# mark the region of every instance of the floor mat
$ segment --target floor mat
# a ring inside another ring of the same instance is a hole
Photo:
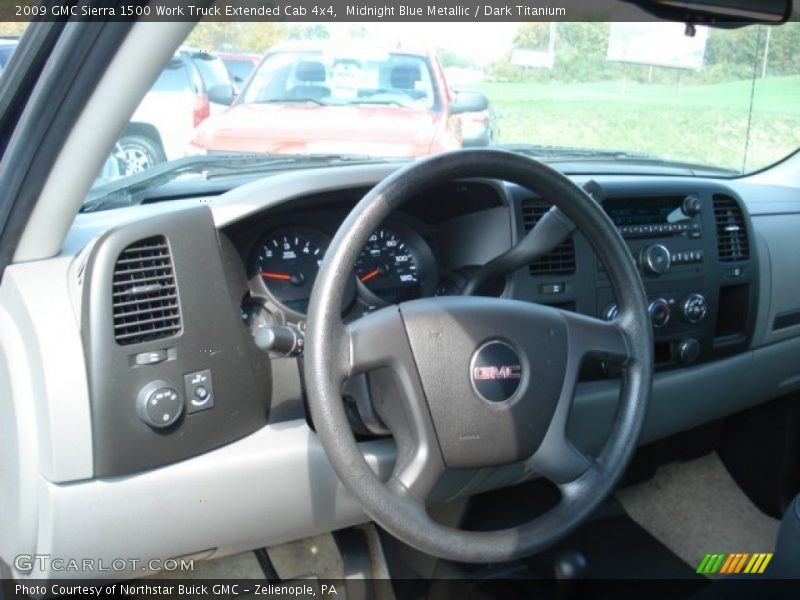
[[[584,577],[591,579],[631,579],[635,578],[682,579],[701,579],[694,570],[630,517],[619,502],[612,498],[602,505],[588,521],[554,547],[524,561],[530,570],[529,577],[553,578],[556,559],[569,552],[577,552],[585,557],[587,565]],[[538,516],[557,503],[560,496],[555,487],[538,480],[480,495],[473,498],[463,524],[466,529],[481,531],[495,530],[518,525]]]
[[[554,548],[529,559],[529,564],[545,576],[551,574],[556,559],[559,555],[572,551],[580,553],[586,558],[587,568],[584,579],[626,579],[630,578],[683,579],[696,577],[694,570],[653,536],[629,517],[618,503],[610,501],[588,522]]]
[[[698,459],[682,463],[673,463],[659,468],[654,478],[646,482],[620,490],[617,497],[631,517],[684,561],[696,568],[708,552],[773,552],[779,521],[768,516],[755,507],[733,480],[715,452]]]

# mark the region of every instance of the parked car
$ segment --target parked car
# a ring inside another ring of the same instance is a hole
[[[138,107],[117,146],[117,157],[122,165],[122,174],[127,175],[143,171],[159,163],[184,156],[195,129],[205,118],[229,106],[234,96],[233,82],[221,59],[216,54],[190,49],[181,49],[167,65],[153,86]]]
[[[223,62],[235,86],[240,90],[253,71],[258,65],[262,57],[260,55],[251,53],[220,53],[219,56]]]
[[[436,54],[427,50],[391,49],[361,44],[347,46],[316,42],[287,42],[272,48],[247,83],[231,109],[209,119],[197,129],[193,144],[198,151],[227,151],[281,153],[348,153],[403,157],[418,157],[462,147],[461,122],[450,117],[464,112],[485,110],[488,102],[482,94],[474,93],[453,97]]]

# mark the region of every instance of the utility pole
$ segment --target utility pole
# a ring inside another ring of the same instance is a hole
[[[761,78],[764,79],[766,75],[770,45],[771,34],[772,28],[768,26],[765,26],[767,30],[766,36],[764,53],[762,67]]]

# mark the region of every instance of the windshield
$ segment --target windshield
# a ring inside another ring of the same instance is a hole
[[[140,105],[100,176],[100,185],[193,156],[216,157],[229,162],[237,155],[318,155],[411,160],[462,147],[501,146],[570,168],[590,162],[592,172],[667,172],[732,177],[763,169],[792,154],[800,145],[800,23],[791,22],[778,26],[755,25],[733,29],[697,27],[689,36],[681,23],[377,23],[200,23],[185,42],[204,51],[181,50]],[[231,80],[219,55],[263,56],[237,98],[203,94],[202,90]],[[159,88],[187,89],[191,71],[179,60],[181,53],[195,64],[204,85],[185,94],[159,94]],[[181,177],[187,177],[186,164],[181,162]],[[301,165],[300,159],[282,166]]]
[[[309,100],[330,105],[355,104],[382,104],[431,110],[434,106],[435,98],[433,79],[425,57],[377,51],[372,53],[365,49],[339,49],[334,46],[331,50],[289,51],[277,51],[268,54],[242,95],[242,103],[288,102]]]
[[[193,63],[199,71],[207,89],[215,85],[231,83],[231,78],[222,60],[215,56],[202,53],[191,53],[190,56]]]

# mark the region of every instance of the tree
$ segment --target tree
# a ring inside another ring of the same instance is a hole
[[[459,54],[452,50],[443,48],[437,50],[437,54],[443,67],[452,67],[471,68],[475,67],[474,61],[468,57]]]
[[[549,47],[550,34],[551,28],[550,23],[546,22],[527,22],[520,25],[512,43],[513,49],[545,49]]]
[[[203,50],[212,51],[231,51],[252,52],[260,54],[264,53],[267,49],[286,38],[286,32],[283,24],[272,22],[214,22],[202,21],[195,27],[186,40],[187,45]]]
[[[28,24],[27,22],[0,22],[0,35],[7,36],[21,36],[24,32]]]
[[[296,24],[291,27],[288,32],[288,38],[296,40],[313,40],[328,39],[331,37],[330,32],[326,25],[322,24],[315,24],[311,25],[301,24]]]

